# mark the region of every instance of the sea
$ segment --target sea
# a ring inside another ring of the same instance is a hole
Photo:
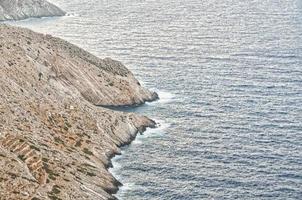
[[[158,122],[158,128],[149,130],[140,136],[129,146],[123,147],[121,156],[116,156],[113,160],[114,168],[109,170],[124,184],[115,196],[121,200],[150,200],[251,199],[260,200],[264,199],[281,200],[302,199],[302,0],[296,0],[72,0],[50,0],[67,12],[67,16],[50,18],[32,19],[8,23],[63,38],[102,58],[109,57],[121,61],[131,70],[144,86],[159,93],[160,100],[127,110],[148,116]]]

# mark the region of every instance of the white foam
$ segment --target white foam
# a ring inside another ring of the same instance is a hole
[[[150,105],[158,103],[162,104],[166,104],[172,102],[176,100],[176,95],[170,92],[162,90],[154,89],[150,89],[153,91],[157,92],[158,96],[159,94],[159,99],[158,101],[150,102],[146,103]]]
[[[161,103],[163,104],[173,102],[175,99],[176,101],[176,95],[168,91],[164,90],[160,90],[156,88],[150,88],[150,90],[155,92],[159,95],[159,99],[158,101],[150,102],[146,102],[146,104],[153,105],[151,104]],[[138,80],[143,87],[148,88],[147,84],[142,80],[138,79]]]
[[[131,143],[134,145],[143,144],[144,141],[149,138],[157,137],[161,137],[166,133],[165,130],[166,129],[171,125],[161,120],[155,120],[157,123],[157,128],[153,129],[148,128],[143,134],[139,134],[136,139]]]
[[[111,159],[113,167],[108,169],[108,170],[117,180],[121,180],[121,178],[119,172],[122,167],[123,167],[119,161],[118,162],[119,158],[120,157],[123,155],[118,155]]]
[[[124,191],[128,191],[132,189],[135,185],[136,184],[130,183],[124,183],[126,184],[122,184],[124,185],[120,187],[120,192],[122,193]]]
[[[127,192],[132,190],[135,186],[135,184],[131,183],[124,183],[123,186],[120,187],[118,193],[115,195],[114,196],[121,200],[122,200],[126,199],[122,197],[125,195],[122,195],[127,193]]]
[[[132,142],[133,145],[142,144],[142,140],[141,140],[138,138]],[[139,136],[138,135],[138,137],[139,137]]]
[[[157,122],[157,127],[153,129],[149,128],[146,131],[143,135],[153,136],[151,135],[155,134],[158,134],[163,135],[161,134],[166,133],[166,129],[168,129],[171,125],[171,124],[163,120],[157,119],[155,119],[156,124]]]
[[[113,168],[110,169],[114,169],[116,171],[122,168],[122,166],[119,161],[120,160],[112,159]],[[121,157],[120,155],[119,157]]]
[[[166,129],[170,127],[170,124],[162,120],[155,120],[157,123],[157,128],[151,129],[152,128],[148,128],[143,134],[138,134],[138,135],[134,141],[133,141],[131,145],[140,145],[144,143],[144,142],[150,138],[159,137],[164,137],[164,136],[166,133]]]
[[[127,149],[123,149],[121,152],[121,155],[116,155],[112,160],[113,168],[110,168],[109,171],[115,178],[123,183],[123,186],[120,187],[118,192],[115,196],[119,198],[120,199],[122,199],[123,194],[135,187],[134,183],[125,182],[122,177],[121,177],[119,172],[123,167],[122,162],[122,158],[125,153],[126,153]],[[165,137],[163,136],[167,133],[166,131],[170,126],[171,125],[163,120],[155,120],[157,123],[157,128],[153,129],[149,128],[142,134],[138,134],[137,138],[129,145],[140,145],[147,141],[147,140],[152,138],[155,137]],[[130,148],[132,147],[127,147]]]
[[[122,182],[123,184],[119,189],[118,193],[115,195],[114,196],[119,197],[117,198],[123,200],[122,196],[124,195],[121,195],[125,193],[135,187],[133,183],[128,183],[124,182],[119,172],[120,172],[122,167],[120,160],[123,156],[123,152],[122,151],[122,155],[118,155],[113,158],[112,161],[113,168],[109,168],[109,172],[118,180]]]

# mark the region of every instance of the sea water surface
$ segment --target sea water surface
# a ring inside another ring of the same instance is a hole
[[[128,147],[123,149],[123,155],[115,158],[113,172],[124,185],[116,196],[126,200],[156,200],[235,199],[302,199],[302,0],[132,0],[51,0],[69,13],[64,17],[54,18],[34,19],[10,23],[58,36],[78,45],[100,57],[110,57],[122,61],[146,86],[159,92],[161,100],[131,110],[151,117],[160,122],[161,127],[147,132]]]

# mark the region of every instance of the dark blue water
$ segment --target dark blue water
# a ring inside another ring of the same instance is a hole
[[[210,199],[302,199],[302,0],[185,0],[124,0],[98,1],[88,0],[82,1],[52,0],[68,12],[69,17],[22,21],[14,24],[28,27],[37,31],[50,33],[64,38],[102,57],[112,57],[125,63],[146,86],[158,90],[163,100],[135,109],[135,111],[152,117],[162,124],[160,128],[148,132],[123,151],[124,155],[115,159],[113,172],[124,184],[117,196],[121,199],[131,200]]]

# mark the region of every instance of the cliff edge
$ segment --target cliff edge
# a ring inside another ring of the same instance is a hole
[[[44,0],[1,0],[0,3],[0,21],[7,20],[20,20],[32,17],[45,17],[58,16],[62,16],[66,14],[65,12],[56,6]]]
[[[142,87],[127,68],[119,62],[108,59],[100,59],[77,47],[63,40],[47,35],[36,33],[26,29],[0,25],[0,167],[0,200],[15,199],[28,199],[32,200],[47,199],[57,200],[108,199],[116,199],[111,195],[116,192],[120,184],[107,170],[110,165],[110,159],[113,155],[121,153],[119,147],[132,141],[138,132],[143,132],[146,127],[155,127],[155,122],[145,117],[130,113],[116,112],[96,105],[108,105],[112,106],[133,105],[156,99],[158,95]]]

